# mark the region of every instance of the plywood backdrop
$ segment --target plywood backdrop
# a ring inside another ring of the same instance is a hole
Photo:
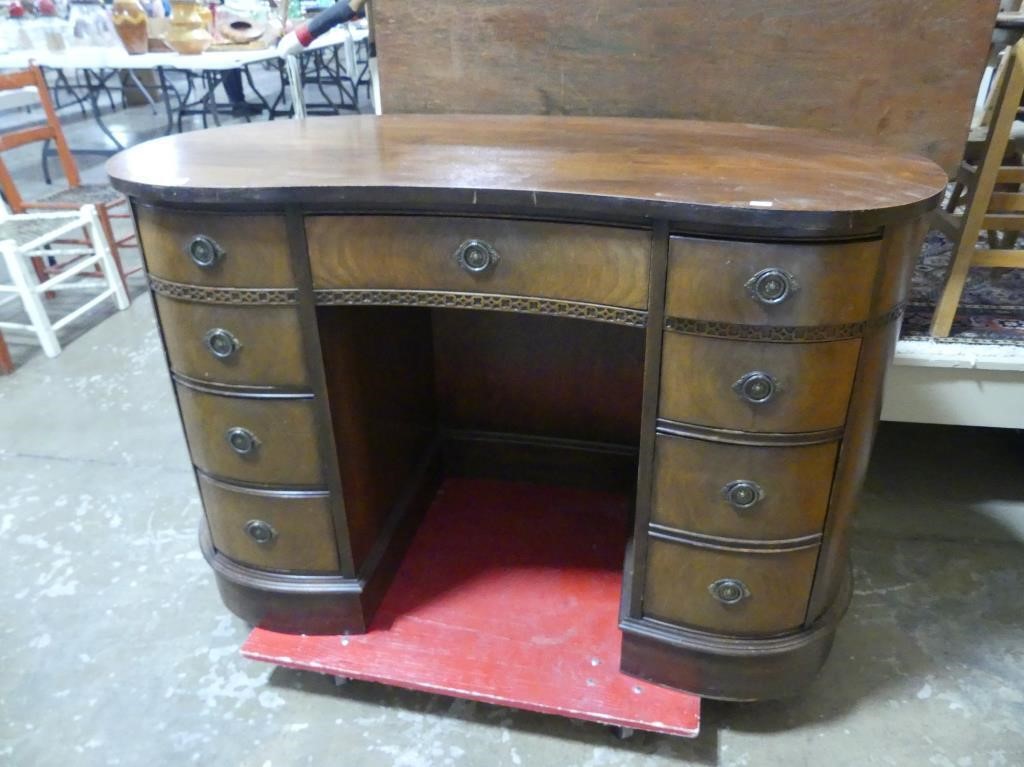
[[[373,0],[384,111],[604,115],[690,118],[818,128],[869,139],[930,156],[951,172],[960,159],[998,5],[998,0],[591,0]]]

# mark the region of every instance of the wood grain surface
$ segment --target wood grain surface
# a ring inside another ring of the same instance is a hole
[[[436,394],[440,421],[445,428],[542,436],[636,446],[639,440],[644,350],[644,329],[555,317],[455,310],[433,310],[433,340]]]
[[[640,230],[529,221],[417,216],[316,216],[306,219],[309,254],[315,288],[369,288],[479,292],[553,298],[643,309],[648,305],[650,233]],[[473,273],[461,267],[454,255],[462,243],[476,239],[491,245],[499,257],[485,272]]]
[[[366,562],[375,543],[385,532],[389,517],[416,480],[416,469],[437,433],[437,419],[434,392],[430,314],[428,310],[402,307],[317,307],[317,316],[330,412],[344,496],[349,543],[357,570]]]
[[[762,343],[715,339],[667,332],[664,339],[659,416],[677,422],[756,432],[809,432],[836,428],[844,424],[858,358],[860,340],[802,344]],[[778,381],[778,391],[768,402],[755,404],[747,403],[731,388],[745,374],[754,371],[767,373]]]
[[[301,332],[297,309],[291,306],[234,306],[188,303],[155,295],[155,302],[172,370],[194,379],[215,383],[264,387],[279,386],[302,387],[308,385],[308,373],[301,343]],[[204,344],[204,336],[212,329],[228,330],[240,342],[238,351],[225,360],[215,357]]]
[[[338,558],[327,493],[291,493],[284,491],[255,490],[223,483],[199,474],[199,485],[213,542],[216,548],[230,558],[259,568],[315,572],[334,572],[338,570]],[[268,544],[257,544],[244,530],[250,520],[263,521],[274,528],[277,536]]]
[[[976,91],[985,62],[998,3],[994,0],[648,0],[625,3],[608,0],[491,0],[481,3],[441,0],[425,5],[414,0],[374,0],[374,15],[384,112],[621,115],[749,122],[830,130],[930,156],[951,173],[961,158]]]
[[[748,125],[659,120],[548,117],[391,115],[382,117],[360,116],[256,123],[161,138],[132,147],[108,161],[107,169],[116,188],[140,199],[181,205],[230,202],[235,205],[303,204],[357,208],[516,214],[526,217],[550,216],[688,219],[694,230],[713,226],[802,227],[805,232],[847,236],[930,209],[933,198],[945,190],[945,173],[930,161],[816,132]],[[261,171],[253,173],[252,156],[262,157]]]
[[[270,485],[314,486],[324,484],[324,471],[320,464],[315,426],[315,410],[312,398],[265,398],[216,395],[199,391],[179,383],[176,387],[179,406],[193,463],[203,471],[223,479]],[[243,428],[254,434],[257,444],[250,454],[240,455],[228,444],[227,431],[233,428]]]
[[[294,288],[296,284],[287,251],[284,220],[278,216],[230,215],[219,213],[183,212],[140,205],[135,208],[135,219],[150,274],[174,282],[207,286],[241,288]],[[223,254],[218,262],[210,267],[202,268],[195,264],[188,252],[188,244],[198,235],[209,237],[221,247]]]
[[[683,317],[710,321],[759,325],[786,325],[809,326],[858,322],[867,319],[881,246],[878,241],[837,244],[783,244],[672,237],[670,246],[668,282],[666,294],[666,314],[671,317]],[[787,299],[777,304],[766,304],[753,298],[745,284],[760,272],[774,267],[792,276],[797,287]]]
[[[685,626],[734,635],[772,635],[799,628],[804,620],[817,557],[817,547],[781,552],[759,552],[707,548],[652,539],[648,556],[643,609],[645,615]],[[748,589],[751,595],[737,605],[723,605],[709,592],[709,585],[720,579],[739,579]]]
[[[651,521],[677,530],[738,540],[784,540],[821,533],[827,508],[838,443],[791,447],[759,447],[735,445],[660,435],[656,439],[654,486]],[[750,508],[738,509],[728,503],[721,492],[728,483],[741,480],[753,482],[762,488],[765,497]]]

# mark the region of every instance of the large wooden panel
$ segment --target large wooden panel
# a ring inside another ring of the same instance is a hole
[[[997,4],[995,0],[644,0],[631,3],[591,0],[584,4],[567,0],[441,0],[428,4],[406,0],[373,0],[384,112],[567,114],[690,118],[825,129],[928,155],[952,173],[962,154],[974,98],[986,57]]]
[[[858,359],[860,339],[822,343],[792,344],[724,340],[667,332],[664,338],[659,417],[690,424],[755,432],[810,432],[834,429],[844,424]],[[765,374],[775,380],[775,393],[764,402],[748,402],[734,388],[746,375],[757,373]]]
[[[644,615],[689,627],[736,635],[770,635],[798,629],[804,621],[818,552],[816,547],[782,551],[747,551],[699,547],[661,540],[650,540],[643,606]],[[713,585],[724,580],[738,581],[746,590],[745,596],[735,604],[724,604],[713,595]]]
[[[320,216],[307,219],[307,233],[314,288],[352,288],[451,291],[544,297],[641,309],[647,306],[649,275],[650,234],[644,231],[605,227],[538,222],[485,219],[404,216]],[[480,240],[495,249],[496,260],[477,274],[460,265],[455,255],[462,242]]]
[[[720,443],[660,435],[656,442],[652,522],[682,531],[737,540],[783,540],[822,533],[838,446],[835,442],[808,446],[760,447]],[[730,503],[726,488],[737,481],[761,488],[761,497],[749,505]]]
[[[565,318],[492,312],[433,310],[436,389],[440,418],[444,427],[462,430],[499,432],[626,445],[639,444],[644,348],[644,329]]]
[[[346,521],[353,559],[357,569],[362,566],[405,496],[413,492],[415,481],[423,481],[416,473],[437,430],[433,392],[431,330],[429,310],[392,307],[318,307],[317,314],[327,392],[343,490]]]
[[[805,326],[859,322],[868,318],[881,245],[879,241],[829,244],[764,243],[673,237],[670,244],[666,308],[667,316],[740,324]],[[767,293],[767,279],[785,280],[782,292]]]

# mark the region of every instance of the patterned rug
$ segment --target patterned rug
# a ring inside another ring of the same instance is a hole
[[[1024,269],[971,268],[949,338],[935,340],[963,343],[1024,345]],[[938,232],[930,232],[927,237],[913,279],[906,315],[903,322],[902,337],[907,338],[927,337],[930,321],[948,269],[952,251],[952,243]]]

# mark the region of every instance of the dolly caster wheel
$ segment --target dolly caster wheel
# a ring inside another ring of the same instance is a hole
[[[635,730],[629,727],[613,726],[611,729],[616,738],[623,741],[631,739],[635,734]]]
[[[349,681],[349,677],[339,676],[334,676],[333,679],[335,686],[340,687],[346,685]]]

